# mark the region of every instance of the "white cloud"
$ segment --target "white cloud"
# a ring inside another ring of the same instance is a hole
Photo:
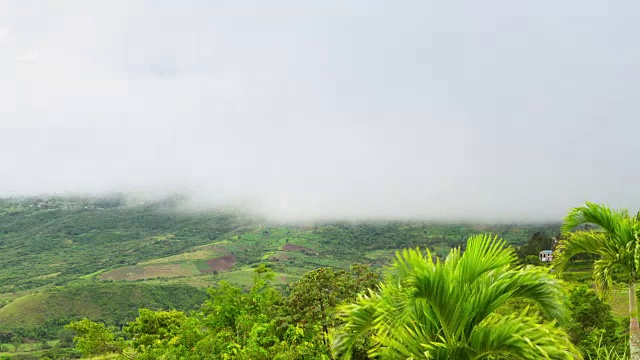
[[[504,218],[555,218],[586,199],[632,207],[640,203],[640,170],[633,166],[640,148],[636,138],[639,132],[640,50],[628,46],[640,30],[635,2],[624,8],[594,0],[584,0],[579,7],[534,1],[522,8],[463,1],[464,7],[441,2],[374,0],[365,5],[337,0],[265,2],[220,2],[192,0],[188,7],[174,2],[132,0],[119,2],[61,0],[50,6],[24,6],[22,1],[11,2],[14,11],[1,11],[0,22],[12,32],[3,39],[0,60],[0,161],[11,176],[0,177],[0,192],[90,191],[117,188],[196,188],[204,198],[262,199],[268,212],[290,216],[368,216]],[[18,14],[5,20],[3,13]]]
[[[34,61],[39,59],[39,52],[36,50],[29,50],[25,52],[16,56],[16,60],[19,61]]]

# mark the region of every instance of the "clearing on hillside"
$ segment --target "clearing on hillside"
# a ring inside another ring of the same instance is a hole
[[[268,260],[272,262],[285,261],[290,259],[289,255],[288,257],[286,253],[286,252],[281,251],[277,251],[277,252],[273,254],[268,257]]]
[[[180,262],[198,260],[202,260],[209,259],[217,255],[224,255],[230,253],[225,249],[215,245],[204,245],[182,253],[162,258],[153,259],[139,264],[142,265],[146,265],[167,263],[174,262]]]
[[[189,276],[197,274],[197,268],[191,263],[180,263],[176,264],[149,265],[145,266],[138,265],[119,268],[99,275],[99,279],[104,280],[143,280],[157,278],[168,278],[184,276]]]
[[[232,254],[229,254],[216,258],[208,260],[205,263],[209,266],[210,270],[200,269],[200,273],[205,273],[213,271],[218,271],[216,272],[225,271],[231,269],[236,263],[236,257]]]
[[[309,253],[317,254],[318,253],[314,250],[303,246],[287,243],[281,247],[281,250],[284,251],[298,252]]]

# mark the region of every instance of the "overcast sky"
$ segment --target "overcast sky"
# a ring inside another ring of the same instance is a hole
[[[640,2],[635,0],[429,1],[322,0],[186,1],[54,1],[0,0],[0,195],[120,191],[193,191],[201,202],[215,203],[223,199],[253,204],[269,214],[291,218],[321,217],[505,220],[558,220],[572,207],[589,200],[636,210],[640,207],[640,46]]]

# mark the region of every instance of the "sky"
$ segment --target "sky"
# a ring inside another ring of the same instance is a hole
[[[502,1],[261,0],[247,1],[76,0],[0,0],[0,196],[128,191],[155,194],[188,191],[200,204],[240,203],[281,219],[416,219],[492,221],[558,221],[571,208],[588,200],[638,211],[640,198],[639,135],[640,129],[640,21],[640,2],[634,0]]]

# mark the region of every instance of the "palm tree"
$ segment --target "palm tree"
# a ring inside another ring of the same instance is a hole
[[[387,359],[484,359],[493,355],[510,355],[518,359],[581,359],[579,353],[570,342],[566,333],[556,325],[556,321],[564,321],[566,316],[561,286],[557,280],[538,267],[513,267],[516,256],[512,248],[505,247],[505,241],[489,235],[478,235],[469,238],[464,253],[459,249],[452,249],[444,261],[434,260],[429,250],[406,249],[398,253],[393,266],[387,270],[384,281],[380,284],[379,291],[360,296],[356,304],[345,306],[341,314],[345,323],[334,338],[332,348],[334,355],[348,357],[355,344],[363,337],[370,336],[375,345],[369,354]],[[529,308],[519,313],[501,316],[497,311],[513,299],[528,299],[539,305],[553,321],[540,324],[530,314]]]
[[[611,297],[612,275],[614,271],[624,274],[628,282],[630,326],[630,351],[631,359],[640,359],[640,330],[638,326],[636,291],[636,283],[638,279],[639,257],[639,251],[640,243],[638,239],[640,227],[640,220],[638,216],[630,216],[627,210],[612,210],[606,206],[587,202],[585,206],[574,208],[565,218],[562,230],[564,238],[558,244],[556,261],[556,267],[562,270],[571,258],[579,254],[586,253],[598,255],[599,259],[594,262],[594,270],[593,275],[598,293],[603,300]],[[592,224],[598,227],[590,228]]]

